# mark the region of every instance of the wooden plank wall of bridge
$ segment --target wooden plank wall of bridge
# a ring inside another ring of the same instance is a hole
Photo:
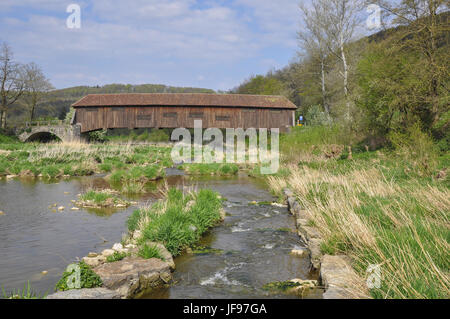
[[[287,109],[219,107],[149,106],[128,106],[124,107],[116,106],[105,106],[101,107],[91,107],[77,108],[74,122],[81,124],[81,133],[102,129],[123,128],[175,128],[179,127],[192,128],[196,119],[201,119],[203,128],[215,127],[220,128],[279,128],[282,132],[287,130],[287,128],[293,125],[294,111]]]

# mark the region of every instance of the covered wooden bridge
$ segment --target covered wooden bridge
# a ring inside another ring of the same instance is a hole
[[[126,128],[132,129],[137,128],[194,128],[194,120],[202,120],[203,128],[279,128],[281,132],[285,131],[294,124],[296,106],[284,97],[278,96],[219,94],[181,93],[166,93],[136,94],[96,94],[88,95],[72,105],[76,110],[71,124],[81,126],[81,133],[103,129]]]

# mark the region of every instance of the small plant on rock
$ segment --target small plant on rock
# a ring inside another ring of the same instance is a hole
[[[80,268],[80,288],[90,288],[101,287],[103,283],[101,279],[91,268],[91,267],[82,261],[77,264]],[[67,281],[72,277],[69,277],[75,274],[75,270],[70,271],[72,272],[65,271],[60,279],[56,285],[55,290],[58,291],[64,291],[69,290],[74,288],[69,288]],[[75,277],[72,278],[75,280]]]

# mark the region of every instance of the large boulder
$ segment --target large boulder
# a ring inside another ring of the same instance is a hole
[[[119,299],[122,297],[117,292],[104,288],[93,288],[91,289],[85,288],[83,289],[75,289],[64,291],[57,292],[53,294],[47,296],[46,299]]]
[[[149,247],[156,247],[160,253],[162,258],[164,259],[162,260],[168,264],[169,264],[171,271],[175,270],[175,263],[171,254],[163,244],[157,242],[147,241],[143,243]],[[139,250],[139,246],[133,245],[129,245],[128,250],[131,254],[131,256],[138,257]]]
[[[102,280],[104,287],[115,291],[123,298],[136,298],[156,287],[161,286],[170,282],[172,278],[169,264],[159,259],[153,258],[149,259],[145,259],[138,257],[127,257],[119,261],[111,263],[105,263],[94,268],[94,272],[98,274]]]
[[[155,246],[158,248],[158,249],[161,255],[161,256],[166,263],[169,264],[170,268],[172,271],[175,270],[175,264],[173,258],[173,257],[171,254],[163,244],[156,242],[149,242],[149,241],[145,243],[150,247]]]

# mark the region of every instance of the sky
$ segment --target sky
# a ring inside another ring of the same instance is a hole
[[[134,84],[146,83],[209,88],[216,90],[227,90],[233,88],[252,75],[264,74],[271,69],[284,67],[296,56],[298,48],[296,33],[301,27],[298,0],[77,0],[0,0],[0,41],[5,41],[12,47],[15,60],[22,63],[36,62],[57,89],[81,85],[95,86],[113,83]],[[71,13],[66,11],[69,4],[78,4],[80,8],[81,28],[68,28],[66,22]]]

